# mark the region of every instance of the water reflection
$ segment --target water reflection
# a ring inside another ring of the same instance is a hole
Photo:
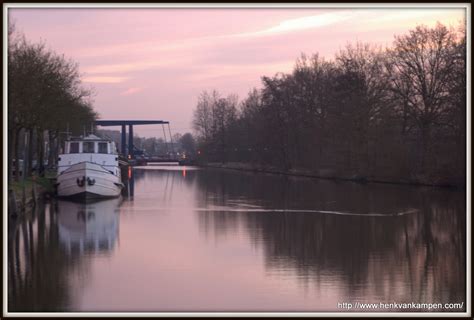
[[[370,184],[366,185],[219,170],[196,170],[191,167],[149,167],[133,167],[124,203],[117,199],[97,203],[81,204],[57,200],[37,210],[32,216],[11,226],[8,249],[9,311],[151,311],[348,311],[337,309],[337,302],[466,302],[466,273],[465,194],[438,189]]]
[[[90,203],[73,202],[64,200],[55,200],[48,204],[39,203],[32,213],[27,214],[18,221],[13,221],[9,224],[8,259],[8,308],[9,312],[20,311],[64,311],[74,309],[75,299],[72,289],[75,278],[86,279],[89,271],[89,260],[84,259],[83,253],[91,254],[109,252],[113,249],[118,234],[120,198]]]
[[[22,218],[18,221],[13,221],[9,226],[8,259],[8,311],[62,311],[70,308],[72,298],[68,287],[69,277],[74,270],[83,269],[84,266],[81,261],[65,254],[60,245],[59,238],[57,217],[54,205],[45,205],[39,204],[32,213]]]
[[[240,230],[246,230],[253,245],[263,248],[268,275],[283,278],[292,277],[304,287],[313,287],[318,293],[329,287],[338,291],[337,301],[386,302],[440,302],[465,301],[465,208],[462,194],[443,190],[379,185],[361,186],[356,184],[306,180],[269,176],[259,179],[244,174],[237,175],[225,172],[218,174],[207,172],[198,181],[200,193],[196,196],[201,207],[213,209],[197,211],[200,227],[207,237],[213,236],[217,239],[234,235]],[[334,305],[322,310],[338,310]],[[410,214],[392,215],[409,210]],[[326,211],[330,213],[313,212],[309,210]],[[305,209],[310,212],[298,212]]]
[[[134,193],[135,179],[135,171],[133,167],[131,166],[121,167],[121,174],[122,182],[124,183],[125,187],[123,188],[121,193],[124,198],[128,200],[133,200]]]
[[[101,252],[106,253],[112,250],[116,241],[118,235],[119,221],[119,207],[122,201],[122,197],[89,203],[58,200],[57,205],[59,216],[59,239],[65,248],[67,253],[78,252],[81,254],[86,253],[97,253]]]

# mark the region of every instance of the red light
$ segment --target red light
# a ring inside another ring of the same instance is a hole
[[[130,165],[128,168],[128,178],[131,178],[132,174],[132,169]]]
[[[201,151],[199,149],[197,153],[200,154],[201,154]]]

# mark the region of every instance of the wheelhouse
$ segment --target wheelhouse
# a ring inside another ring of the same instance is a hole
[[[72,138],[66,141],[65,143],[63,152],[58,156],[58,174],[60,174],[71,166],[83,162],[88,162],[98,164],[117,174],[121,171],[118,167],[118,154],[115,142],[92,135],[78,138]]]
[[[110,141],[104,140],[89,140],[83,139],[85,140],[74,140],[66,141],[64,154],[117,154],[115,143]]]

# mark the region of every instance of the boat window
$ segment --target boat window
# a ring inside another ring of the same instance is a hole
[[[109,143],[103,142],[99,142],[98,145],[98,153],[102,153],[107,154],[108,152],[107,144]]]
[[[94,142],[83,142],[83,153],[94,153]]]
[[[77,142],[71,142],[69,146],[69,153],[79,153],[79,143]]]

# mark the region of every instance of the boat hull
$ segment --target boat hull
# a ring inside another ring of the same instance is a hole
[[[116,175],[111,171],[98,164],[89,162],[82,162],[73,165],[69,168],[57,176],[57,195],[60,197],[65,197],[89,199],[100,198],[109,198],[118,197],[121,193],[123,186],[120,175]]]

